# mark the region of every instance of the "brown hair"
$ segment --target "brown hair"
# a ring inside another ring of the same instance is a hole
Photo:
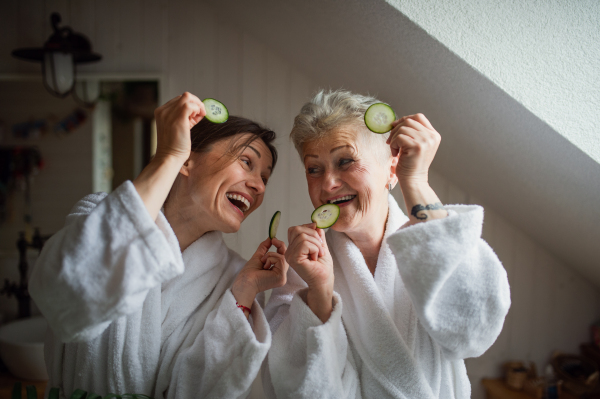
[[[248,147],[251,143],[258,139],[262,140],[270,151],[272,158],[272,165],[273,170],[277,161],[277,151],[273,144],[272,144],[276,137],[275,132],[257,123],[245,118],[236,116],[230,116],[226,122],[219,124],[213,123],[204,118],[191,129],[192,152],[201,153],[210,151],[213,144],[224,139],[240,134],[249,133],[250,135],[246,140],[233,140],[228,150],[225,155],[235,157]]]

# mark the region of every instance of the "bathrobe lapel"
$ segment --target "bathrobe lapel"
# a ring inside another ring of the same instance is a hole
[[[210,312],[216,308],[224,293],[231,285],[236,275],[246,262],[234,252],[229,250],[223,240],[221,232],[211,232],[206,234],[185,249],[182,256],[185,267],[184,273],[163,284],[162,289],[162,339],[159,376],[157,380],[156,391],[162,393],[169,386],[171,375],[177,368],[177,356],[191,346],[198,335],[202,330]]]
[[[399,331],[400,323],[396,324],[394,320],[399,316],[414,318],[410,306],[411,301],[400,301],[400,297],[408,295],[402,283],[394,257],[385,239],[408,220],[390,194],[389,199],[389,212],[384,239],[379,255],[375,276],[372,276],[359,249],[345,234],[329,230],[327,234],[334,263],[335,289],[342,297],[343,307],[342,320],[349,336],[363,364],[387,391],[394,397],[406,397],[433,398],[434,396],[413,355],[411,342],[406,342],[405,338],[412,339],[406,326],[407,331]]]

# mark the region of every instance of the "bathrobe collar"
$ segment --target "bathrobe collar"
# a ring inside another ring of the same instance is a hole
[[[327,236],[334,264],[335,288],[342,298],[343,306],[342,319],[348,334],[363,363],[393,397],[405,397],[406,392],[411,392],[410,397],[433,398],[433,394],[393,319],[393,310],[395,299],[395,284],[401,283],[395,259],[386,241],[387,237],[398,230],[408,219],[399,208],[394,198],[390,194],[388,198],[389,210],[383,242],[379,253],[375,276],[372,276],[361,252],[346,234],[329,230]]]

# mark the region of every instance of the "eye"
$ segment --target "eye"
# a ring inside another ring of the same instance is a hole
[[[264,185],[266,186],[268,182],[268,179],[264,178],[262,180]]]
[[[313,167],[309,167],[308,169],[307,167],[307,174],[312,175],[318,173],[318,168]]]
[[[241,157],[239,158],[241,162],[245,163],[246,165],[250,167],[251,163],[250,159],[243,157]]]
[[[338,165],[339,167],[344,166],[352,163],[355,161],[352,159],[347,158],[343,158],[339,160]]]

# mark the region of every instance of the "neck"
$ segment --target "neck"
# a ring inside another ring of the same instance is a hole
[[[197,207],[194,212],[192,205],[181,204],[176,201],[169,201],[169,203],[164,205],[164,215],[171,226],[178,240],[181,252],[182,252],[194,242],[211,230],[197,222],[202,219],[197,217]]]
[[[363,219],[369,223],[362,223],[359,228],[346,232],[346,234],[360,250],[372,275],[374,275],[377,264],[378,257],[383,240],[389,209],[389,207],[386,196],[385,203],[376,209],[376,214],[371,217]]]

